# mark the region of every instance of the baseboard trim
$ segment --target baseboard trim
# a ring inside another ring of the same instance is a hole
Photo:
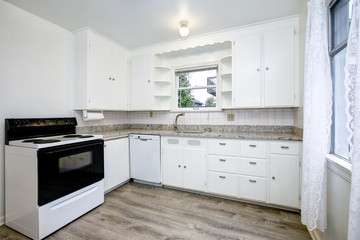
[[[317,229],[316,229],[312,231],[309,231],[310,235],[313,240],[322,240],[322,238],[320,234],[320,231]]]
[[[0,216],[0,226],[4,225],[5,223],[5,216]]]

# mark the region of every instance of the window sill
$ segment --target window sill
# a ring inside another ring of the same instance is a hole
[[[202,109],[203,108],[196,109],[190,108],[188,109],[174,109],[169,112],[171,112],[175,113],[179,112],[180,113],[184,112],[185,113],[189,113],[206,112],[221,112],[224,110],[216,108],[212,109],[204,109],[206,108]]]
[[[345,179],[346,180],[351,183],[351,176],[352,172],[351,170],[352,166],[351,164],[336,156],[331,154],[329,154],[326,156],[327,160],[327,167],[338,175]]]

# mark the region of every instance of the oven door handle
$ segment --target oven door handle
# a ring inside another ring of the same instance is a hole
[[[44,153],[47,154],[53,154],[65,151],[74,150],[82,148],[94,146],[99,145],[103,145],[103,141],[99,141],[99,142],[87,144],[83,144],[79,145],[81,144],[71,147],[65,147],[69,145],[65,145],[59,146],[62,148],[58,150],[49,151],[47,151],[44,149],[45,150]]]

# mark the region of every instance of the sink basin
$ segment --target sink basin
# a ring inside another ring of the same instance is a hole
[[[175,131],[172,133],[184,134],[188,134],[186,133],[191,134],[201,134],[205,132],[203,131]]]

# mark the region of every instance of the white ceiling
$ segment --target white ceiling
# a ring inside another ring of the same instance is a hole
[[[4,0],[10,3],[71,31],[85,27],[89,27],[130,49],[161,42],[176,40],[181,38],[178,33],[179,22],[184,19],[188,21],[191,31],[189,37],[193,36],[272,19],[291,15],[298,14],[304,4],[305,0]]]

